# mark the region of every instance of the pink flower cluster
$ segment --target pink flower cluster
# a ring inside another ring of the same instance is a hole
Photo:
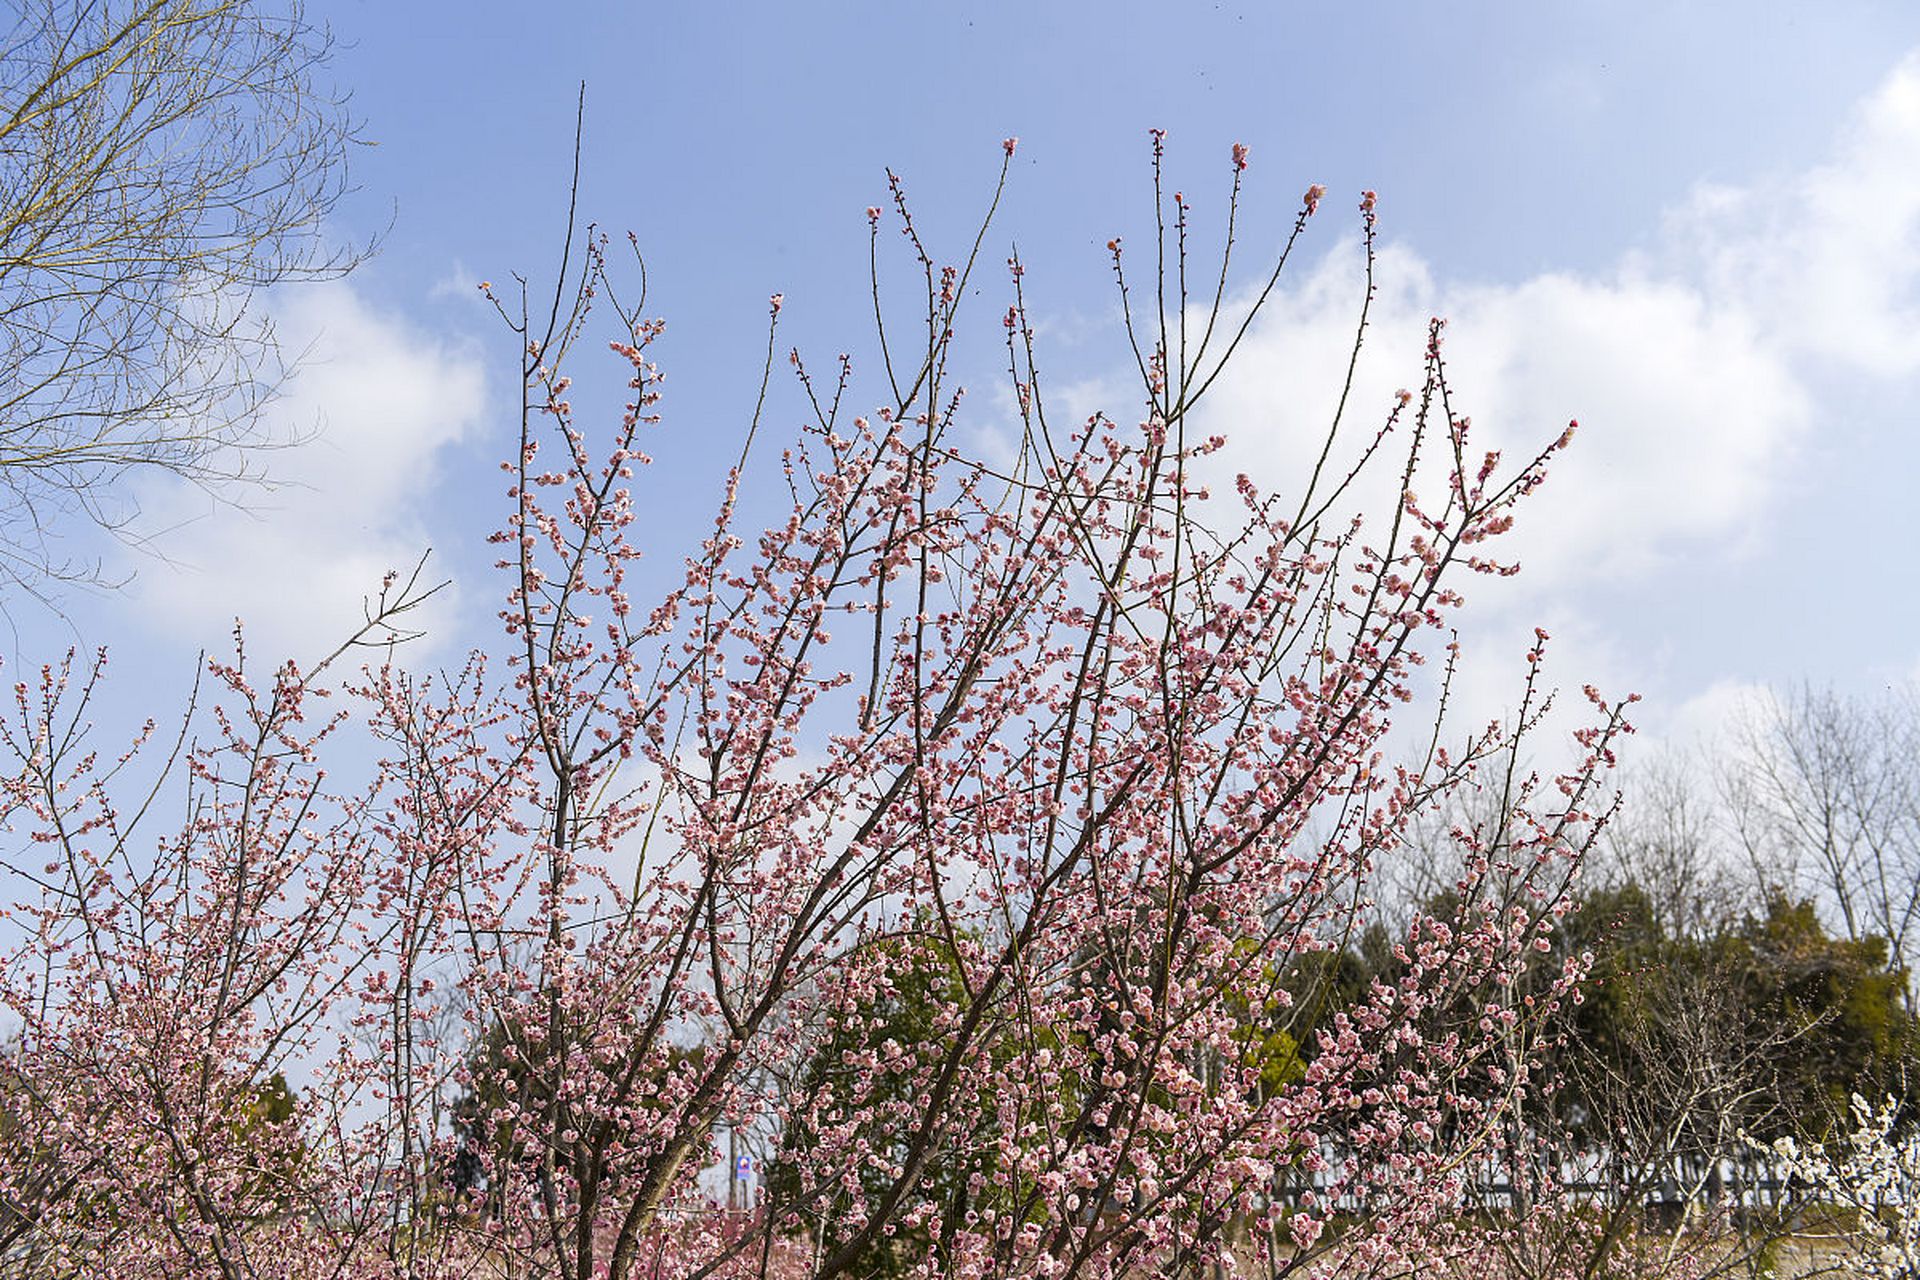
[[[765,464],[744,451],[723,476],[713,518],[663,582],[642,588],[643,438],[660,423],[659,323],[621,308],[594,236],[574,314],[515,317],[526,405],[497,533],[502,639],[450,672],[412,672],[391,657],[345,675],[354,647],[310,667],[215,664],[187,730],[134,744],[164,779],[140,790],[132,757],[102,756],[84,731],[97,664],[22,682],[0,736],[15,758],[1,801],[32,845],[0,986],[16,1034],[0,1051],[0,1188],[6,1236],[55,1266],[111,1276],[840,1276],[887,1264],[912,1275],[1112,1277],[1412,1256],[1459,1224],[1463,1159],[1501,1138],[1530,1088],[1539,1026],[1581,977],[1573,959],[1515,998],[1567,906],[1569,872],[1607,809],[1601,785],[1623,708],[1597,700],[1577,768],[1510,786],[1499,814],[1453,831],[1460,868],[1447,912],[1420,914],[1393,942],[1394,972],[1335,1009],[1309,995],[1317,968],[1369,922],[1377,871],[1517,742],[1495,727],[1431,751],[1396,761],[1386,734],[1407,706],[1442,707],[1457,579],[1478,569],[1557,444],[1517,468],[1457,462],[1437,503],[1404,494],[1375,526],[1340,511],[1355,478],[1312,469],[1290,493],[1210,496],[1203,477],[1222,439],[1188,435],[1193,410],[1233,348],[1222,307],[1189,334],[1135,314],[1116,239],[1110,244],[1147,409],[1133,425],[1050,412],[1015,261],[1005,322],[1014,454],[971,454],[949,351],[974,261],[939,266],[893,195],[928,300],[912,341],[887,346],[870,412],[854,416],[850,358],[825,377],[791,356],[802,428]],[[1462,460],[1469,424],[1451,414],[1436,326],[1420,383],[1378,422],[1362,461],[1411,477],[1427,451]],[[603,303],[627,400],[597,428],[577,424],[562,364]],[[356,642],[389,639],[424,594],[420,579],[390,581]],[[764,1182],[715,1202],[727,1150],[752,1151]],[[1186,206],[1177,198],[1166,281],[1186,280]],[[1422,664],[1448,653],[1437,694]]]

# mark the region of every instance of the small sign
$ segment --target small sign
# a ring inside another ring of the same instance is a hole
[[[740,1155],[736,1163],[736,1178],[741,1181],[747,1181],[751,1178],[753,1167],[752,1157],[747,1155]]]

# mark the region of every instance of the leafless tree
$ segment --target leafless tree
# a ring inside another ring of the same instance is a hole
[[[1787,1115],[1778,1062],[1811,1027],[1783,1022],[1755,1033],[1738,994],[1743,976],[1725,955],[1708,950],[1678,964],[1655,963],[1615,977],[1615,990],[1594,993],[1616,1008],[1603,1042],[1575,1033],[1562,1040],[1555,1087],[1538,1097],[1500,1156],[1490,1159],[1473,1191],[1489,1216],[1516,1219],[1516,1229],[1497,1239],[1511,1274],[1536,1279],[1630,1274],[1642,1277],[1757,1278],[1768,1266],[1769,1248],[1785,1235],[1787,1218],[1778,1211],[1779,1182],[1745,1135],[1778,1127]]]
[[[1743,862],[1736,841],[1730,840],[1709,767],[1697,756],[1671,749],[1634,763],[1622,785],[1628,801],[1607,830],[1589,874],[1589,886],[1602,889],[1636,886],[1643,891],[1657,923],[1669,937],[1696,939],[1710,937],[1728,921],[1760,908],[1766,885],[1754,882]]]
[[[1724,782],[1733,823],[1758,878],[1811,896],[1827,908],[1850,941],[1878,935],[1889,943],[1889,963],[1910,965],[1920,941],[1920,688],[1897,687],[1875,699],[1852,698],[1808,687],[1769,699],[1739,728],[1739,757],[1725,771]]]
[[[0,32],[0,493],[0,573],[16,588],[40,590],[53,581],[98,578],[97,570],[58,549],[58,531],[71,520],[122,530],[134,513],[121,478],[159,468],[210,486],[259,473],[249,448],[262,444],[258,413],[286,370],[271,327],[258,312],[257,291],[283,282],[336,276],[354,267],[367,249],[333,242],[323,224],[346,190],[345,162],[356,129],[343,100],[323,84],[331,37],[306,21],[297,3],[273,10],[247,0],[25,0]]]

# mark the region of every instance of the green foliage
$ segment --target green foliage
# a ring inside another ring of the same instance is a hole
[[[1279,976],[1270,964],[1259,968],[1257,990],[1228,990],[1225,1003],[1238,1025],[1233,1038],[1244,1047],[1247,1063],[1258,1065],[1261,1095],[1270,1097],[1305,1073],[1306,1061],[1301,1043],[1294,1033],[1300,1026],[1293,986],[1306,986],[1316,993],[1330,990],[1344,956],[1327,957],[1317,953],[1307,958],[1311,963],[1306,974],[1297,971],[1291,975],[1296,981],[1283,987],[1277,980]],[[1235,946],[1240,959],[1250,955],[1256,946],[1252,940],[1243,940]]]
[[[1828,935],[1811,903],[1775,894],[1763,913],[1718,943],[1732,955],[1744,976],[1744,998],[1754,1035],[1776,1026],[1792,1033],[1779,1056],[1782,1094],[1789,1114],[1797,1118],[1792,1136],[1823,1140],[1845,1116],[1848,1099],[1855,1093],[1875,1097],[1908,1093],[1904,1087],[1920,1057],[1920,1031],[1905,1004],[1906,971],[1892,963],[1886,940],[1871,936],[1856,942]]]
[[[1567,1002],[1545,1030],[1561,1041],[1556,1085],[1549,1096],[1557,1127],[1581,1142],[1605,1142],[1604,1100],[1582,1094],[1583,1078],[1648,1101],[1672,1092],[1663,1073],[1677,1055],[1698,1055],[1704,1034],[1744,1073],[1739,1087],[1751,1090],[1742,1119],[1758,1137],[1825,1138],[1852,1094],[1910,1096],[1910,1081],[1920,1080],[1920,1027],[1906,1001],[1908,973],[1894,961],[1886,940],[1874,936],[1855,942],[1828,933],[1813,903],[1774,894],[1755,916],[1730,918],[1706,935],[1671,933],[1648,891],[1629,882],[1587,893],[1580,909],[1561,922],[1521,982],[1525,991],[1543,992],[1570,957],[1591,952],[1594,961],[1577,1001]],[[1315,1031],[1331,1014],[1359,1002],[1373,980],[1393,982],[1400,974],[1383,931],[1375,927],[1353,947],[1298,958],[1280,981],[1294,997],[1291,1009],[1252,1008],[1244,996],[1234,1006],[1248,1024],[1243,1039],[1263,1055],[1263,1082],[1277,1087],[1314,1054]],[[1427,914],[1452,919],[1460,905],[1449,893],[1424,903]]]
[[[516,1108],[522,1113],[539,1113],[553,1101],[556,1072],[553,1056],[543,1042],[496,1022],[468,1052],[468,1086],[453,1106],[455,1150],[441,1173],[444,1185],[455,1198],[483,1192],[488,1213],[497,1210],[500,1198],[506,1194],[509,1171],[520,1170],[530,1178],[538,1177],[540,1154],[530,1149],[511,1118]],[[638,1068],[636,1101],[643,1106],[670,1076],[684,1070],[698,1071],[707,1051],[704,1047],[671,1045]],[[627,1076],[631,1058],[599,1064],[603,1080]]]
[[[1728,922],[1708,937],[1674,936],[1664,928],[1646,892],[1632,883],[1593,894],[1562,931],[1553,956],[1589,949],[1596,958],[1580,1004],[1569,1010],[1563,1028],[1581,1051],[1630,1092],[1658,1096],[1663,1082],[1648,1073],[1674,1054],[1701,1052],[1671,1025],[1681,1012],[1702,1016],[1701,1004],[1710,1002],[1724,1011],[1721,1050],[1729,1062],[1740,1062],[1753,1091],[1744,1122],[1760,1137],[1824,1138],[1853,1093],[1900,1093],[1920,1061],[1920,1030],[1905,1003],[1907,973],[1892,963],[1886,941],[1873,936],[1857,943],[1828,934],[1813,904],[1773,894],[1758,915]],[[1596,1112],[1574,1089],[1562,1099],[1577,1116]]]
[[[943,937],[911,932],[877,943],[886,980],[881,990],[836,1019],[806,1065],[797,1094],[834,1099],[840,1107],[873,1116],[861,1132],[874,1157],[848,1173],[858,1187],[858,1200],[870,1205],[887,1191],[908,1154],[905,1146],[918,1113],[911,1075],[878,1073],[865,1081],[848,1063],[857,1052],[882,1050],[890,1043],[917,1055],[942,1053],[941,1017],[967,1000],[957,956]],[[951,1109],[960,1124],[932,1137],[936,1147],[911,1195],[912,1200],[939,1204],[956,1220],[991,1197],[1009,1202],[1016,1198],[1002,1189],[995,1197],[992,1148],[1000,1127],[994,1095],[985,1090]],[[779,1152],[767,1165],[765,1187],[770,1206],[795,1209],[825,1253],[838,1249],[860,1225],[853,1192],[843,1186],[825,1197],[808,1196],[796,1156],[814,1146],[815,1136],[798,1120],[784,1133]],[[923,1227],[903,1224],[893,1235],[874,1240],[850,1268],[850,1275],[890,1278],[908,1273],[919,1260],[944,1254],[942,1244]],[[994,1057],[1003,1062],[1013,1050],[1002,1036]]]
[[[253,1189],[275,1213],[291,1209],[309,1152],[296,1124],[297,1100],[283,1074],[276,1071],[265,1081],[256,1084],[241,1105],[233,1127],[243,1149],[256,1153],[255,1163],[260,1172]]]

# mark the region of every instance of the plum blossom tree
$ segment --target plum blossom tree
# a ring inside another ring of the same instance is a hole
[[[1852,1100],[1853,1131],[1831,1143],[1802,1145],[1785,1136],[1764,1149],[1819,1200],[1841,1211],[1833,1218],[1839,1229],[1834,1233],[1857,1274],[1878,1279],[1913,1275],[1920,1266],[1920,1222],[1913,1210],[1920,1193],[1920,1141],[1901,1117],[1906,1106],[1892,1097],[1876,1105],[1855,1094]]]
[[[1143,307],[1120,240],[1109,245],[1142,396],[1137,421],[1059,420],[1045,396],[1017,257],[1001,324],[1012,411],[998,447],[964,444],[956,337],[988,228],[952,266],[925,245],[898,178],[890,202],[925,310],[904,330],[882,313],[880,209],[871,210],[880,388],[860,396],[848,358],[826,375],[791,353],[806,421],[770,468],[745,451],[726,474],[711,527],[658,596],[640,595],[640,474],[662,410],[645,297],[623,300],[606,239],[588,228],[550,303],[490,289],[519,346],[523,401],[499,547],[505,647],[446,676],[411,673],[389,654],[340,684],[351,647],[312,667],[222,663],[166,758],[185,783],[135,782],[158,731],[105,756],[84,729],[93,668],[51,669],[16,688],[6,806],[22,893],[0,988],[19,1030],[4,1050],[11,1122],[35,1137],[0,1154],[8,1236],[29,1274],[588,1277],[903,1274],[983,1277],[1384,1271],[1476,1244],[1462,1211],[1471,1162],[1507,1141],[1506,1115],[1533,1088],[1540,1021],[1571,991],[1583,959],[1538,978],[1578,860],[1610,812],[1606,777],[1625,708],[1596,694],[1570,770],[1540,777],[1516,763],[1546,699],[1534,646],[1516,719],[1456,735],[1444,716],[1461,577],[1512,571],[1489,551],[1570,431],[1516,468],[1470,450],[1432,327],[1421,379],[1352,441],[1343,407],[1290,488],[1210,494],[1203,478],[1223,441],[1195,434],[1193,414],[1266,300],[1326,193],[1309,189],[1272,264],[1242,292],[1232,270],[1245,148],[1235,147],[1218,278],[1190,297],[1189,202],[1163,192],[1157,133],[1154,302]],[[1421,912],[1392,946],[1398,968],[1343,1009],[1316,1012],[1312,1042],[1282,1071],[1268,1060],[1301,978],[1368,921],[1372,878],[1424,814],[1475,788],[1492,799],[1453,831],[1464,867],[1444,913]],[[703,1181],[722,1128],[753,1136],[782,1171],[750,1214],[717,1212]],[[570,369],[609,312],[627,403],[594,427],[574,411]],[[392,635],[423,588],[394,578],[356,642]],[[373,773],[349,786],[326,767],[353,734],[378,745]],[[295,1086],[291,1114],[262,1123],[260,1087],[279,1071]],[[1356,355],[1371,301],[1375,199],[1368,192]],[[1365,522],[1352,507],[1380,471],[1394,499]],[[1402,708],[1426,705],[1420,734],[1388,739]],[[777,367],[777,294],[760,401]],[[746,491],[770,473],[777,501]]]

